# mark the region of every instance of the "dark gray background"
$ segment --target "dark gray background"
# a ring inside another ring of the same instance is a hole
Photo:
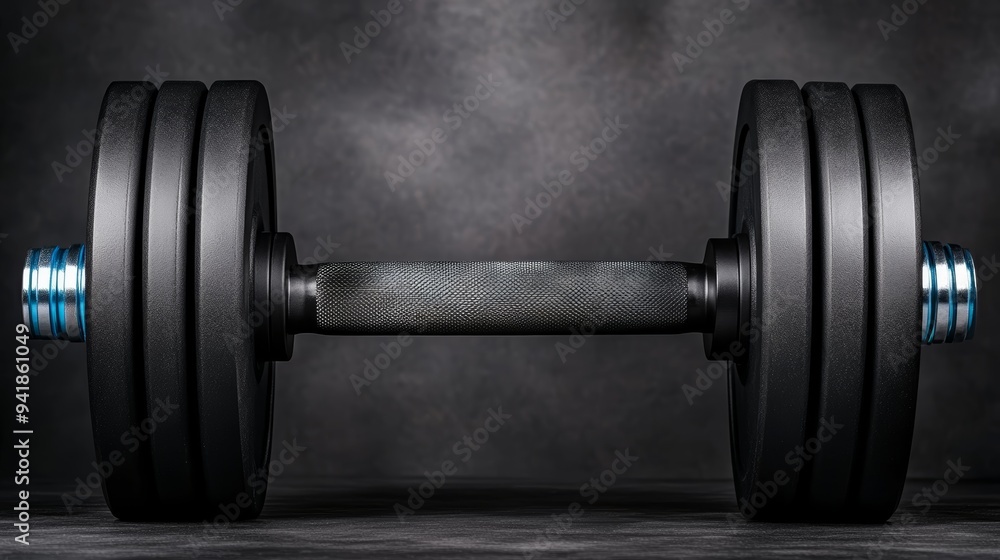
[[[279,224],[297,239],[300,257],[311,254],[319,237],[337,243],[334,260],[644,259],[660,247],[678,260],[701,260],[705,238],[726,234],[727,203],[715,186],[729,175],[737,103],[743,83],[754,78],[897,83],[908,96],[919,150],[930,146],[941,126],[962,136],[922,175],[924,237],[964,244],[977,255],[983,296],[976,341],[924,352],[910,475],[938,478],[949,460],[961,457],[978,479],[999,476],[1000,392],[996,368],[997,300],[991,296],[1000,240],[994,213],[1000,200],[1000,123],[998,119],[1000,3],[930,0],[885,41],[876,22],[891,17],[892,1],[786,2],[755,0],[681,73],[671,56],[732,2],[688,0],[619,2],[588,0],[553,31],[544,13],[558,1],[404,1],[405,9],[348,65],[339,48],[387,2],[244,2],[220,19],[210,1],[92,2],[73,0],[15,55],[6,41],[1,50],[0,214],[0,313],[11,337],[19,320],[19,283],[24,252],[28,247],[79,242],[85,238],[89,159],[58,182],[51,167],[95,125],[100,101],[109,81],[143,79],[148,65],[169,73],[170,80],[258,79],[267,86],[272,108],[296,115],[276,137]],[[609,465],[616,449],[641,457],[629,478],[729,478],[726,388],[718,382],[691,406],[680,391],[705,365],[699,335],[592,338],[563,365],[553,347],[568,337],[417,339],[359,398],[349,382],[389,339],[299,337],[294,361],[278,368],[274,441],[293,440],[309,448],[287,476],[384,477],[417,476],[453,457],[452,445],[500,406],[514,417],[460,470],[460,475],[580,483]],[[59,352],[32,382],[33,478],[73,488],[73,478],[89,474],[92,455],[84,348],[77,345]],[[532,225],[519,234],[509,218],[565,167],[572,152],[600,133],[605,116],[619,116],[630,128]],[[491,74],[502,85],[396,193],[388,189],[382,173],[443,122],[442,113],[476,89],[478,77]],[[4,2],[0,14],[5,34],[38,9],[34,1]]]

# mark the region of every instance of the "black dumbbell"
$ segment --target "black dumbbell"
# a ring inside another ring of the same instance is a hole
[[[263,504],[267,477],[254,476],[269,463],[274,362],[291,358],[293,334],[374,335],[522,335],[559,334],[584,325],[597,334],[703,333],[707,357],[728,362],[733,470],[740,510],[753,518],[882,521],[896,509],[902,490],[912,438],[920,344],[968,340],[975,330],[976,282],[972,256],[959,246],[921,241],[915,150],[906,101],[895,86],[810,83],[801,89],[788,81],[753,81],[743,91],[736,131],[728,237],[708,241],[704,263],[640,262],[366,262],[299,265],[291,237],[276,230],[271,122],[265,89],[257,82],[216,82],[210,90],[196,82],[113,83],[104,97],[94,155],[87,244],[29,251],[24,273],[23,316],[35,337],[87,341],[93,430],[99,459],[115,467],[102,483],[110,509],[120,519],[212,517],[215,507],[237,505],[242,519],[257,516]],[[139,425],[168,399],[179,407],[136,450],[123,449],[122,434]]]

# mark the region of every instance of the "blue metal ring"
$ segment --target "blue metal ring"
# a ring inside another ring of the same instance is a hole
[[[82,339],[86,341],[86,316],[85,312],[86,308],[86,247],[81,245],[79,264],[77,268],[77,273],[76,282],[77,286],[81,287],[78,292],[77,305],[77,310],[80,326]]]
[[[932,251],[929,242],[923,242],[924,258],[924,266],[929,268],[930,289],[927,292],[927,296],[925,304],[928,310],[927,315],[927,323],[925,330],[925,335],[924,344],[931,344],[934,339],[935,334],[936,316],[936,307],[933,301],[937,292],[937,284],[936,271],[933,265]]]
[[[26,260],[22,291],[22,299],[24,320],[30,330],[33,337],[43,339],[65,339],[73,341],[84,341],[86,336],[85,314],[86,302],[85,246],[74,245],[67,248],[53,247],[30,250]]]
[[[969,314],[969,323],[967,328],[967,332],[965,340],[969,340],[973,338],[975,333],[977,296],[977,282],[975,266],[970,250],[964,250],[965,260],[970,280]]]
[[[974,334],[977,300],[977,283],[975,265],[970,252],[956,244],[947,244],[926,240],[922,245],[923,252],[921,301],[923,321],[921,332],[924,344],[953,343],[971,339]]]
[[[957,308],[955,290],[957,290],[957,283],[955,261],[953,252],[950,245],[946,244],[943,246],[945,253],[949,272],[951,277],[950,286],[952,287],[948,292],[948,324],[946,338],[945,342],[951,342],[954,340]]]
[[[39,331],[38,300],[38,295],[36,287],[38,283],[38,269],[39,265],[40,251],[36,250],[32,250],[29,257],[29,282],[27,287],[28,291],[28,303],[30,311],[29,318],[29,326],[32,333],[36,335]]]

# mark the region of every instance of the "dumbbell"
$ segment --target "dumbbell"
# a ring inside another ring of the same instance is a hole
[[[113,467],[103,480],[104,495],[115,517],[129,520],[205,518],[238,508],[240,519],[259,515],[264,502],[270,456],[274,363],[291,359],[294,334],[363,335],[554,335],[583,327],[596,334],[702,333],[707,358],[727,364],[733,473],[739,510],[753,519],[886,520],[900,501],[913,432],[920,345],[970,340],[976,324],[976,279],[972,255],[958,245],[921,241],[917,170],[911,122],[904,97],[896,86],[810,83],[801,88],[789,81],[751,81],[743,89],[736,128],[728,236],[708,241],[703,262],[344,262],[299,265],[291,236],[276,229],[273,136],[266,92],[258,82],[226,81],[207,87],[198,82],[112,83],[103,100],[93,161],[86,244],[30,250],[25,263],[22,296],[24,320],[35,338],[86,341],[91,409],[98,460]],[[137,447],[125,448],[123,435],[151,420],[166,401],[176,408]]]

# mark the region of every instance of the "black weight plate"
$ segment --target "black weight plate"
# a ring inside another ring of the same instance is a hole
[[[750,320],[740,327],[747,344],[745,355],[730,363],[730,424],[733,467],[738,505],[746,517],[757,518],[776,517],[788,514],[793,506],[801,468],[785,459],[802,445],[807,416],[812,322],[812,265],[809,143],[802,95],[795,83],[786,81],[751,81],[743,89],[737,127],[733,184],[735,191],[730,208],[730,236],[743,235],[749,241],[751,286]]]
[[[913,132],[906,102],[901,90],[891,85],[858,85],[853,88],[865,141],[866,164],[868,171],[870,233],[869,338],[862,431],[855,475],[855,504],[857,515],[872,521],[886,520],[897,507],[905,480],[913,430],[918,379],[921,315],[921,258],[919,196]]]
[[[146,401],[147,410],[160,422],[150,437],[150,448],[156,489],[163,507],[162,516],[174,518],[195,518],[203,513],[200,457],[194,394],[195,380],[193,337],[194,300],[192,287],[193,273],[193,208],[199,125],[207,89],[199,82],[167,82],[161,86],[154,108],[147,154],[146,195],[144,213],[142,294],[144,326]]]
[[[841,516],[847,504],[858,433],[864,376],[867,323],[867,190],[863,146],[859,122],[852,93],[846,84],[812,82],[803,87],[803,96],[810,113],[811,158],[813,175],[814,316],[812,393],[814,417],[807,427],[805,449],[811,458],[806,468],[801,495],[808,516],[826,518]]]
[[[195,237],[195,335],[199,424],[207,499],[213,517],[236,509],[238,518],[256,517],[263,505],[266,491],[273,399],[273,364],[259,361],[255,354],[254,326],[261,318],[253,307],[254,249],[258,233],[275,231],[274,176],[269,107],[263,85],[249,81],[216,82],[209,91],[203,117],[197,182],[199,206]]]
[[[142,210],[146,143],[156,90],[152,84],[140,82],[115,82],[110,85],[104,97],[98,125],[98,137],[93,156],[86,253],[86,336],[91,414],[98,462],[105,473],[103,484],[105,498],[112,513],[120,519],[143,519],[157,512],[146,434],[152,427],[147,415],[144,389],[139,288],[141,238],[139,228]]]

